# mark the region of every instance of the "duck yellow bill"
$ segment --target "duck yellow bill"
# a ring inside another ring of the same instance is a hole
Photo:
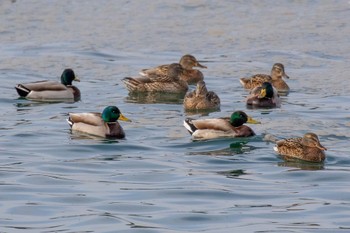
[[[118,119],[118,120],[130,122],[132,121],[126,117],[122,114],[121,113]]]
[[[266,95],[266,90],[264,87],[263,90],[262,88],[258,97],[259,98],[264,98]]]
[[[261,122],[256,120],[249,116],[248,115],[247,123],[254,124],[261,124]]]
[[[74,81],[80,82],[79,76],[78,78],[76,75]]]

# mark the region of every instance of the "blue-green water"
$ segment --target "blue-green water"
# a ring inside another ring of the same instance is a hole
[[[335,232],[348,232],[350,228],[350,192],[349,188],[350,166],[349,128],[350,124],[349,67],[350,3],[346,1],[157,1],[42,1],[4,1],[0,1],[0,75],[1,79],[0,106],[0,232]],[[183,111],[181,101],[145,99],[129,96],[121,81],[122,77],[137,75],[141,69],[161,64],[175,62],[186,52],[194,55],[209,68],[203,71],[208,88],[214,91],[221,97],[221,111],[206,116],[194,115],[190,117],[210,117],[227,116],[234,110],[244,110],[263,124],[251,126],[258,135],[249,139],[222,139],[193,142],[182,124],[183,119],[189,115]],[[244,101],[247,94],[237,79],[255,73],[269,73],[274,62],[282,62],[291,78],[288,82],[292,92],[283,101],[281,108],[271,110],[247,110]],[[106,140],[71,132],[65,120],[68,112],[100,111],[107,105],[117,105],[133,123],[120,122],[128,137],[124,140]],[[82,81],[76,84],[82,92],[82,101],[74,103],[40,103],[18,99],[14,86],[18,83],[49,79],[58,80],[63,68],[72,67]],[[273,144],[263,140],[265,134],[271,134],[278,138],[300,136],[309,131],[317,133],[322,144],[328,148],[325,164],[311,164],[296,162],[285,162],[273,152]]]

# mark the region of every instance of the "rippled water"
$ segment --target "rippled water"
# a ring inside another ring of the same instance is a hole
[[[16,1],[2,0],[0,4],[0,73],[2,83],[0,97],[0,178],[0,232],[269,232],[347,232],[350,228],[350,194],[349,187],[350,166],[349,129],[350,125],[349,68],[350,3],[346,1],[176,1],[75,1],[59,0]],[[192,53],[209,68],[203,71],[208,88],[218,93],[222,101],[221,111],[192,117],[207,117],[228,116],[233,110],[242,109],[264,124],[252,126],[258,135],[249,139],[222,139],[193,142],[181,123],[188,114],[183,111],[181,100],[129,95],[121,82],[122,77],[137,75],[140,69],[177,61],[185,53]],[[287,80],[292,92],[283,101],[281,108],[269,110],[247,110],[243,101],[247,93],[240,85],[238,79],[254,73],[269,73],[274,62],[283,62],[291,79]],[[82,92],[82,101],[75,103],[40,103],[19,99],[14,89],[16,83],[58,78],[65,67],[72,67],[83,82],[76,84]],[[107,105],[117,105],[133,123],[121,123],[128,137],[124,140],[106,140],[71,132],[65,120],[68,112],[100,111]],[[326,161],[322,164],[311,164],[299,162],[285,162],[273,152],[273,145],[263,140],[265,133],[280,138],[298,136],[310,130],[318,134],[322,144],[328,148]]]

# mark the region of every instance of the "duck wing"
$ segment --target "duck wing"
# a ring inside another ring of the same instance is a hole
[[[211,119],[203,119],[191,120],[191,122],[196,129],[200,129],[201,130],[205,129],[209,130],[228,131],[233,130],[233,126],[226,120],[222,118],[215,118]]]
[[[260,86],[265,82],[272,82],[272,78],[270,75],[262,74],[257,74],[247,78],[242,78],[240,79],[240,83],[247,89],[252,89],[256,87]]]
[[[34,91],[59,91],[66,90],[67,88],[66,86],[56,81],[51,81],[46,80],[42,81],[32,82],[30,83],[18,84],[17,87],[23,87],[29,90]]]
[[[93,112],[89,113],[69,113],[69,122],[70,120],[73,124],[76,123],[84,123],[88,125],[97,126],[101,126],[105,124],[101,116],[101,113],[96,112]]]
[[[301,144],[302,138],[290,138],[288,139],[280,140],[276,142],[276,149],[275,149],[278,153],[282,155],[293,156],[297,156],[303,154],[303,145]]]
[[[206,95],[206,99],[211,103],[215,104],[216,105],[220,105],[220,99],[216,93],[212,91],[209,91]]]
[[[147,76],[162,75],[166,75],[168,71],[169,65],[170,64],[165,64],[167,65],[161,65],[157,67],[146,69],[141,70],[140,75],[143,76]]]

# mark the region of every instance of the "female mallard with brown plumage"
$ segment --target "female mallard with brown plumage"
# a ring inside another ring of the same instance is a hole
[[[251,90],[250,94],[247,98],[246,102],[247,106],[255,108],[257,107],[266,108],[280,107],[281,105],[281,101],[279,96],[275,88],[269,82],[265,82],[259,87],[257,87],[252,90]]]
[[[61,83],[54,81],[49,81],[47,80],[34,82],[30,83],[18,84],[15,88],[17,92],[20,96],[31,100],[44,101],[62,101],[69,100],[76,101],[80,100],[80,90],[76,87],[72,85],[72,81],[80,81],[78,77],[76,77],[74,71],[71,69],[65,69],[61,76]]]
[[[246,123],[250,123],[255,124],[260,123],[250,117],[248,117],[246,113],[242,111],[235,111],[230,118],[225,118],[203,119],[193,119],[189,118],[185,119],[184,124],[185,127],[190,133],[194,139],[210,139],[224,137],[247,137],[255,135],[254,131],[249,127],[242,124]]]
[[[203,80],[203,75],[201,71],[196,69],[193,69],[193,67],[206,68],[208,68],[207,67],[199,63],[195,57],[189,54],[185,54],[187,55],[182,56],[179,62],[179,63],[183,69],[184,70],[180,78],[185,81],[189,84],[194,84],[198,82]],[[155,75],[160,76],[166,76],[169,65],[168,64],[166,65],[161,65],[157,67],[148,69],[144,69],[139,73],[143,76]]]
[[[148,74],[147,76],[137,77],[133,78],[131,77],[127,77],[122,80],[129,92],[153,92],[176,93],[185,93],[188,89],[188,83],[180,79],[180,75],[183,73],[183,69],[179,63],[174,63],[168,66],[167,75]]]
[[[265,82],[270,82],[277,90],[280,94],[288,95],[290,89],[286,82],[281,78],[285,78],[289,79],[289,75],[288,77],[286,73],[285,74],[284,65],[280,63],[275,63],[272,68],[271,73],[271,75],[261,74],[257,74],[252,76],[248,78],[241,78],[240,81],[244,88],[248,89],[252,89],[258,86],[260,86]]]
[[[103,110],[102,114],[97,112],[81,113],[69,113],[69,119],[67,119],[68,123],[73,131],[77,131],[97,136],[101,137],[110,138],[116,138],[121,139],[125,137],[125,133],[123,129],[118,122],[118,120],[127,121],[131,121],[124,116],[116,106],[108,106]]]
[[[293,159],[297,159],[312,162],[323,162],[325,159],[325,155],[324,151],[327,150],[324,146],[322,146],[317,135],[313,133],[306,133],[303,137],[293,138],[281,140],[277,141],[274,149],[277,153],[281,155],[287,160]]]
[[[184,99],[183,106],[184,104],[184,109],[189,111],[192,110],[215,110],[220,109],[220,99],[217,95],[217,94],[212,91],[208,91],[206,87],[206,85],[204,81],[200,81],[197,83],[196,90],[193,91],[188,93],[187,93]]]

